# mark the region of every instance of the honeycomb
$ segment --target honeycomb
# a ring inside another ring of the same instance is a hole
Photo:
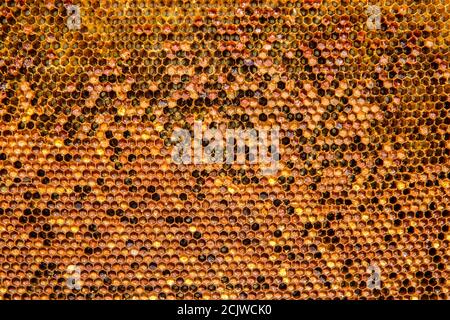
[[[308,0],[301,1],[213,0],[96,1],[4,0],[0,5],[0,299],[449,299],[449,147],[449,0],[356,1]],[[171,154],[174,144],[172,134],[177,128],[191,131],[196,120],[204,127],[224,129],[279,128],[279,152],[269,151],[278,160],[278,171],[262,175],[259,163],[174,163]]]

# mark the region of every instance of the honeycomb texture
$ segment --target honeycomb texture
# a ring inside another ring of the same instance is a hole
[[[155,1],[4,1],[0,5],[0,295],[1,299],[449,299],[449,140],[449,0],[352,1],[233,1],[229,0]],[[175,164],[171,157],[173,129],[191,129],[195,120],[216,128],[280,127],[279,171],[274,175],[262,175],[257,164]],[[68,28],[68,5],[78,5],[81,12],[80,29]],[[380,6],[380,26],[374,29],[367,25],[369,4]],[[371,266],[379,269],[379,287],[369,286]],[[78,267],[77,287],[68,285],[68,279]]]

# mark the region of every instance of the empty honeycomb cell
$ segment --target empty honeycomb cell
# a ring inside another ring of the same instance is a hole
[[[362,1],[204,0],[194,1],[106,0],[38,1],[6,0],[0,4],[0,299],[331,299],[448,299],[450,173],[448,56],[449,26],[449,1]],[[263,162],[251,152],[256,143],[227,140],[226,130],[268,132],[276,127],[280,136],[266,144],[268,157],[276,164],[276,170],[265,175]],[[220,140],[230,144],[244,160],[210,162],[194,159]],[[172,157],[178,131],[188,132],[191,161],[179,163]],[[198,121],[203,135],[196,139]],[[217,130],[214,137],[207,136],[207,130]]]

